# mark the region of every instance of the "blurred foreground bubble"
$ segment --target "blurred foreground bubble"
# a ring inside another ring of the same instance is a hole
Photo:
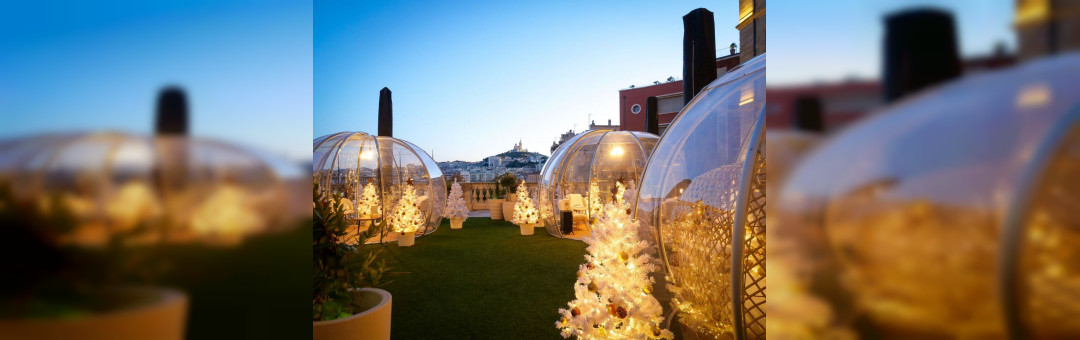
[[[107,234],[134,233],[127,241],[143,243],[200,241],[231,244],[239,242],[243,236],[280,227],[285,199],[284,188],[272,168],[257,157],[238,147],[210,140],[170,136],[139,136],[121,133],[105,132],[99,133],[51,134],[23,138],[0,145],[0,183],[12,192],[13,204],[36,202],[34,208],[43,213],[70,213],[77,222],[69,241],[83,245],[102,245]]]
[[[182,90],[166,87],[158,101],[156,134],[148,136],[117,132],[45,133],[0,141],[0,257],[0,273],[5,277],[0,286],[0,338],[183,339],[187,328],[189,294],[209,307],[206,292],[231,291],[246,279],[259,280],[281,273],[236,269],[259,266],[251,259],[266,259],[266,241],[254,248],[244,246],[244,240],[259,235],[285,234],[291,245],[277,251],[296,249],[291,244],[298,243],[301,250],[309,250],[310,232],[296,228],[311,216],[294,212],[307,210],[308,194],[301,194],[298,209],[292,182],[281,177],[293,165],[241,146],[187,135],[187,102]],[[203,254],[217,254],[215,268]],[[285,252],[303,261],[307,258],[296,252]],[[205,310],[192,314],[198,320]],[[303,188],[311,185],[304,177]]]
[[[1068,53],[1027,62],[1012,68],[959,78],[897,103],[823,142],[801,161],[786,180],[777,209],[773,246],[769,250],[773,272],[787,279],[770,305],[778,310],[769,331],[798,338],[844,337],[873,338],[1075,338],[1080,336],[1080,249],[1080,158],[1080,54]],[[805,314],[791,304],[807,307]]]

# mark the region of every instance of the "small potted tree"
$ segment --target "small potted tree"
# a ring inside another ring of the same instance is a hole
[[[513,173],[508,172],[499,177],[497,181],[498,186],[505,190],[506,200],[502,204],[501,208],[503,216],[508,220],[512,221],[515,205],[517,201],[517,194],[516,196],[518,181],[516,177]]]
[[[454,181],[451,187],[450,193],[444,210],[444,217],[450,218],[451,229],[459,229],[462,227],[462,223],[467,219],[469,211],[462,196],[464,195],[460,184],[456,181]]]
[[[519,225],[521,235],[532,235],[536,224],[539,218],[539,213],[532,202],[532,200],[529,196],[528,191],[523,180],[519,182],[517,189],[517,201],[514,207],[513,222]]]
[[[490,195],[488,201],[488,206],[492,220],[502,220],[504,217],[502,207],[502,203],[504,202],[502,189],[500,185],[496,180],[494,189],[490,189]]]
[[[320,340],[353,339],[390,339],[391,293],[376,287],[383,283],[382,278],[388,269],[380,256],[380,248],[369,249],[363,241],[386,225],[384,221],[358,234],[360,241],[353,247],[343,240],[348,228],[341,207],[333,208],[337,199],[320,199],[317,183],[313,192],[314,201],[313,220],[313,339]]]
[[[409,179],[403,187],[401,198],[396,205],[390,218],[390,224],[395,232],[400,233],[397,241],[399,246],[404,247],[413,246],[415,239],[415,232],[424,224],[424,220],[411,179]]]
[[[360,221],[362,229],[370,226],[371,221],[381,218],[382,214],[380,201],[377,190],[372,179],[368,179],[368,183],[363,188],[361,196],[357,203],[357,215]]]

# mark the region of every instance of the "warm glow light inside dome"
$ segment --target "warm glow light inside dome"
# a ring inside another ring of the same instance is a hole
[[[360,153],[360,159],[367,160],[373,159],[374,157],[374,151],[369,149],[365,150]]]
[[[752,87],[745,87],[741,92],[739,104],[737,105],[742,106],[754,102],[754,91]]]
[[[1017,96],[1016,103],[1017,109],[1032,109],[1041,108],[1051,101],[1051,91],[1048,85],[1041,83],[1029,85],[1021,89]]]
[[[614,146],[616,147],[612,148],[609,154],[614,157],[619,157],[623,155],[624,153],[624,149],[620,146]]]

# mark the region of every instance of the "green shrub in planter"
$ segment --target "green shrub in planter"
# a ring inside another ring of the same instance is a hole
[[[327,321],[350,316],[361,311],[359,306],[354,305],[354,289],[369,287],[376,287],[389,283],[382,280],[389,270],[384,259],[380,259],[381,249],[368,246],[362,242],[353,247],[345,242],[348,225],[342,213],[344,206],[340,203],[341,199],[340,194],[334,194],[331,199],[322,198],[316,182],[313,189],[314,206],[313,217],[313,321]],[[359,239],[365,240],[386,226],[384,220],[359,234]]]
[[[117,301],[101,292],[112,287],[146,284],[161,275],[165,268],[161,263],[149,263],[148,246],[127,246],[136,238],[152,232],[146,224],[141,222],[126,230],[116,230],[106,234],[99,244],[90,245],[82,244],[73,238],[78,228],[78,221],[68,209],[59,195],[45,196],[36,201],[17,200],[6,183],[0,182],[0,255],[4,258],[0,264],[0,294],[0,319],[50,319],[83,317],[123,307],[125,301]]]
[[[505,189],[509,193],[513,194],[516,193],[516,188],[518,180],[514,174],[509,172],[502,175],[497,179],[496,183],[497,187],[501,187]]]

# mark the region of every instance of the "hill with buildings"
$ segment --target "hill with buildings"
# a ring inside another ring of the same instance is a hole
[[[519,141],[511,150],[487,157],[477,162],[454,161],[446,162],[438,162],[439,168],[447,178],[457,177],[464,182],[490,182],[499,176],[506,173],[513,173],[519,178],[535,182],[543,165],[547,161],[548,156],[526,150]]]

